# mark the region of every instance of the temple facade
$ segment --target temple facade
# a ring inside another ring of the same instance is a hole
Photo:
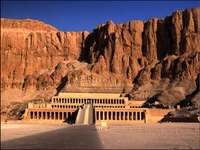
[[[94,123],[108,122],[139,122],[143,123],[148,122],[156,122],[167,114],[171,110],[167,109],[155,109],[141,108],[142,104],[146,101],[129,101],[128,97],[124,97],[119,94],[95,93],[59,93],[58,97],[54,95],[49,103],[28,103],[28,107],[25,112],[24,116],[24,120],[35,121],[55,121],[62,122],[67,121],[75,123],[78,112],[82,108],[87,104],[91,104],[94,110]]]

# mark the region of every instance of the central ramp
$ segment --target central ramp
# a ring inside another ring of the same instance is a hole
[[[84,104],[82,109],[82,107],[79,108],[78,113],[75,124],[79,125],[83,124],[85,125],[94,124],[93,113],[94,115],[93,110],[94,112],[93,105],[91,104]]]

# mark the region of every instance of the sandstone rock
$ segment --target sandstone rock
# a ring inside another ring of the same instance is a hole
[[[144,93],[150,93],[142,98],[155,97],[162,102],[169,105],[173,105],[177,102],[185,98],[185,96],[195,90],[195,81],[200,70],[199,56],[200,40],[200,20],[199,18],[200,8],[188,9],[183,11],[175,11],[172,15],[162,19],[152,18],[146,22],[138,21],[132,21],[121,24],[115,24],[110,20],[105,24],[101,24],[94,29],[92,33],[85,32],[61,32],[51,26],[35,20],[19,20],[1,19],[2,24],[1,33],[1,62],[2,66],[1,85],[1,89],[4,91],[11,89],[22,89],[27,92],[36,91],[52,91],[56,89],[65,90],[81,90],[79,89],[98,91],[101,87],[105,92],[109,89],[112,91],[123,91],[123,89],[133,89],[126,92],[135,97],[135,92],[139,90],[138,96]],[[185,92],[180,92],[179,86],[183,87]]]
[[[1,53],[2,58],[1,61],[3,71],[1,76],[2,80],[7,82],[1,84],[1,88],[15,88],[22,89],[26,76],[34,73],[35,71],[48,68],[58,64],[61,60],[75,60],[79,59],[84,51],[84,40],[87,38],[88,32],[84,31],[85,32],[59,32],[54,28],[41,22],[33,20],[16,20],[2,19],[1,42],[2,42]],[[32,24],[36,27],[33,29]],[[28,25],[31,24],[31,26]]]
[[[56,28],[50,25],[49,25],[37,20],[27,19],[18,20],[18,19],[15,20],[11,19],[1,18],[1,31],[2,29],[5,30],[10,30],[14,31],[19,30],[20,32],[23,31],[39,31],[46,32],[59,31]]]

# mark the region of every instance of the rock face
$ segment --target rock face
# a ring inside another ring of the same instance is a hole
[[[91,91],[95,92],[99,91],[126,92],[131,98],[138,99],[155,98],[161,102],[168,105],[174,105],[185,98],[185,96],[191,94],[197,87],[195,81],[200,70],[199,56],[200,48],[200,8],[195,8],[182,11],[175,11],[172,15],[163,19],[151,18],[146,23],[138,20],[115,25],[110,19],[106,24],[102,24],[96,27],[92,33],[85,32],[61,32],[51,26],[35,20],[19,20],[1,19],[2,26],[1,29],[1,62],[2,66],[1,85],[2,93],[9,89],[20,89],[24,91],[48,90],[67,91]]]
[[[38,21],[32,20],[16,20],[2,19],[1,40],[2,45],[1,50],[1,61],[2,67],[1,84],[1,88],[5,89],[14,88],[21,89],[23,88],[24,80],[30,75],[37,71],[41,72],[43,69],[47,69],[56,65],[61,61],[66,60],[75,60],[81,57],[82,50],[84,50],[84,41],[88,33],[86,32],[65,32],[60,32],[55,28]],[[35,82],[33,81],[27,80],[27,82]]]

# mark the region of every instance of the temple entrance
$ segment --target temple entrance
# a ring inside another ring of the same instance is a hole
[[[86,104],[91,104],[92,100],[91,102],[91,99],[87,99],[86,102]]]

